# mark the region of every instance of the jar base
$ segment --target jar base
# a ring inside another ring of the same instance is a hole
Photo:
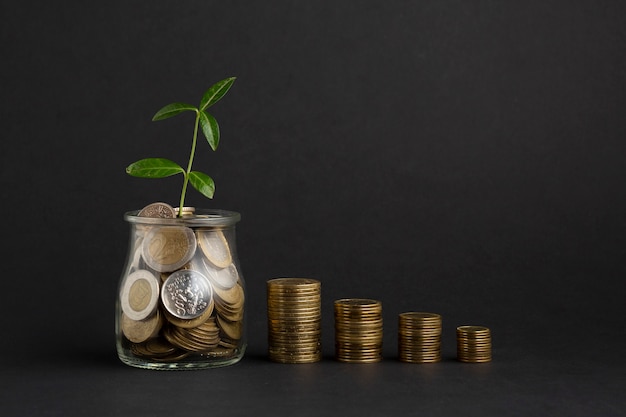
[[[232,354],[227,357],[221,358],[217,356],[204,354],[196,354],[190,355],[182,359],[178,359],[171,361],[157,361],[147,358],[142,358],[124,350],[125,349],[118,350],[118,356],[121,362],[129,366],[142,369],[157,370],[198,370],[225,367],[238,363],[243,357],[245,352],[246,345],[236,349]]]

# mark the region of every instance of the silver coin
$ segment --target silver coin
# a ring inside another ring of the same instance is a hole
[[[205,268],[207,272],[207,275],[210,280],[212,284],[222,289],[227,290],[233,288],[237,283],[239,279],[239,275],[237,269],[234,264],[231,264],[225,268],[219,269],[216,268],[204,259],[202,261]]]
[[[170,272],[179,269],[191,260],[195,253],[197,245],[195,235],[192,229],[182,226],[163,226],[153,228],[149,231],[144,239],[142,246],[142,250],[143,258],[149,267],[159,272]]]
[[[173,207],[166,203],[158,202],[150,204],[139,211],[138,216],[142,217],[163,218],[175,218],[175,212]]]
[[[201,273],[194,270],[180,270],[171,274],[162,286],[161,297],[164,306],[170,314],[181,319],[192,319],[200,316],[211,306],[213,298],[213,291],[209,279]]]
[[[137,270],[126,277],[120,295],[120,301],[122,309],[125,315],[132,320],[141,320],[145,319],[153,314],[158,303],[159,287],[159,281],[150,271],[144,270]]]

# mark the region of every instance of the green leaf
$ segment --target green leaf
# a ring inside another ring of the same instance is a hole
[[[188,177],[190,182],[192,186],[207,198],[212,199],[214,194],[215,188],[214,181],[207,175],[201,172],[197,171],[191,171]]]
[[[217,122],[215,118],[211,115],[204,111],[199,112],[200,118],[200,123],[202,131],[213,151],[216,151],[219,144],[220,136],[219,127]]]
[[[162,158],[147,158],[134,162],[126,168],[126,173],[134,177],[149,178],[162,178],[185,172],[183,168],[176,163],[170,160]]]
[[[167,105],[162,108],[153,116],[152,121],[163,120],[177,115],[182,112],[187,111],[197,111],[196,107],[192,105],[184,103],[172,103]]]
[[[226,94],[233,84],[236,78],[237,77],[231,77],[220,81],[216,83],[207,90],[204,94],[201,100],[199,110],[204,111],[210,106],[214,104],[222,98]]]

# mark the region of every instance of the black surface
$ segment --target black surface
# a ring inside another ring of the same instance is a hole
[[[626,181],[626,69],[623,2],[551,1],[290,2],[270,0],[262,2],[62,2],[4,2],[0,7],[1,104],[0,180],[3,226],[3,284],[0,320],[3,329],[0,415],[321,415],[520,415],[625,416],[624,308]],[[123,168],[137,159],[158,155],[186,164],[193,121],[185,117],[154,123],[150,119],[161,106],[174,101],[197,102],[208,85],[228,76],[238,76],[235,86],[213,110],[223,136],[217,154],[201,143],[194,167],[212,176],[218,185],[213,202],[189,191],[187,204],[240,211],[238,249],[248,292],[249,355],[237,366],[211,371],[172,373],[140,371],[123,366],[115,357],[113,337],[114,301],[127,247],[128,229],[121,215],[155,201],[177,202],[180,178],[150,181],[127,177]],[[280,276],[312,277],[322,281],[325,361],[311,366],[288,366],[266,362],[265,281]],[[332,300],[344,297],[371,297],[384,302],[386,360],[373,366],[347,365],[333,361]],[[444,316],[444,362],[426,366],[401,365],[395,358],[397,313],[412,310],[434,311]],[[491,327],[494,340],[494,362],[481,366],[455,362],[454,327],[465,323]]]

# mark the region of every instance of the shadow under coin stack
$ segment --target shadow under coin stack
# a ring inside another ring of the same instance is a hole
[[[441,361],[441,345],[442,319],[439,314],[422,312],[407,312],[399,314],[398,348],[400,361],[410,363],[432,363]]]
[[[456,329],[457,337],[457,359],[462,362],[473,363],[482,363],[491,361],[492,357],[491,352],[491,334],[489,328],[481,326],[461,326]]]
[[[270,360],[281,363],[310,363],[319,361],[321,357],[321,284],[318,280],[303,278],[277,278],[267,281],[268,333],[269,355]]]
[[[351,298],[353,299],[342,299],[334,301],[335,335],[335,352],[337,361],[352,363],[371,363],[380,361],[382,357],[383,329],[382,306],[381,302],[376,300]]]

